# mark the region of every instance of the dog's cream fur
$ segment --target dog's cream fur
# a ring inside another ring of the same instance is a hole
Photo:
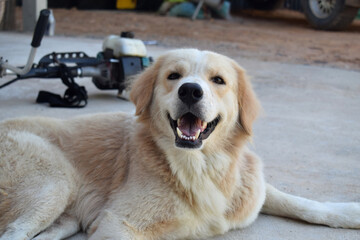
[[[263,177],[261,160],[244,145],[252,136],[252,125],[259,111],[260,106],[243,69],[230,59],[215,53],[190,49],[171,51],[158,59],[155,64],[143,73],[132,86],[131,99],[135,104],[137,117],[126,114],[100,114],[65,120],[42,118],[27,118],[4,121],[0,126],[0,240],[35,239],[61,239],[72,235],[81,230],[86,232],[89,239],[185,239],[201,238],[224,233],[231,229],[246,227],[254,221],[261,209],[266,213],[302,219],[306,221],[333,227],[360,228],[360,203],[321,203],[285,194],[266,184]],[[207,123],[220,116],[220,121],[210,136],[196,149],[179,148],[174,145],[175,135],[169,123],[168,114],[175,119],[181,102],[178,97],[178,88],[185,83],[198,83],[203,90],[203,97],[197,105]],[[181,79],[171,80],[166,78],[173,72],[180,73]],[[215,76],[221,76],[226,84],[218,84],[211,80]]]

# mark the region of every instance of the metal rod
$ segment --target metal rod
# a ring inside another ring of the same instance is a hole
[[[34,61],[35,56],[36,52],[36,48],[32,47],[29,55],[28,60],[26,64],[23,68],[19,68],[11,65],[5,62],[1,64],[3,68],[8,69],[10,70],[18,75],[23,75],[29,72],[31,68]]]
[[[101,69],[94,67],[82,67],[81,70],[81,74],[78,76],[83,77],[92,77],[101,76]]]
[[[192,20],[195,20],[197,17],[201,7],[202,7],[202,6],[204,2],[204,0],[201,0],[198,4],[192,17]]]

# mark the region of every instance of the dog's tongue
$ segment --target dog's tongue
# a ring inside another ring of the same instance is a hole
[[[202,132],[204,131],[206,127],[206,123],[194,116],[189,114],[187,114],[185,115],[179,119],[178,123],[178,127],[181,131],[181,132],[187,136],[195,136],[198,131]]]

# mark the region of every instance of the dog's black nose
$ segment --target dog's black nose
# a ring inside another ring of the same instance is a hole
[[[203,95],[203,91],[200,85],[196,83],[185,83],[179,88],[178,93],[180,100],[189,106],[196,103],[202,99]]]

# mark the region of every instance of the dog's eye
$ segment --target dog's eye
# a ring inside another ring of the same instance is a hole
[[[212,77],[211,80],[213,82],[220,85],[224,85],[225,83],[225,81],[219,76],[214,76],[216,77]]]
[[[171,73],[167,78],[167,79],[172,80],[176,80],[182,77],[181,76],[179,73],[173,72],[175,73]]]

